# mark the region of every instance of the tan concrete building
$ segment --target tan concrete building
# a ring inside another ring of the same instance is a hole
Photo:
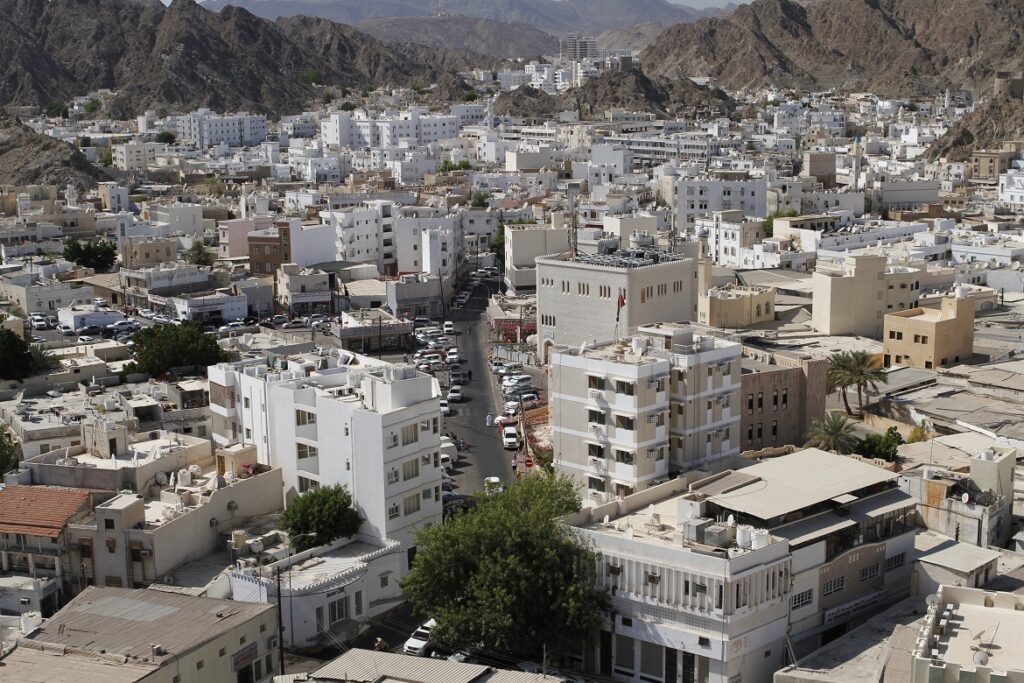
[[[885,315],[884,354],[883,363],[886,367],[903,366],[931,369],[963,361],[971,357],[973,353],[975,304],[960,288],[956,297],[945,298],[940,309],[917,308]]]
[[[995,182],[999,181],[999,175],[1004,173],[1011,168],[1013,161],[1018,158],[1024,143],[1016,141],[1006,141],[997,149],[988,149],[976,150],[972,153],[970,168],[971,178],[976,181]]]
[[[529,291],[537,287],[537,271],[535,258],[569,251],[569,230],[562,220],[558,220],[555,225],[529,224],[510,224],[504,226],[505,254],[504,276],[507,287],[514,291]]]
[[[135,268],[155,266],[161,263],[172,262],[176,261],[179,242],[177,238],[164,238],[149,236],[125,237],[119,244],[119,251],[122,267]]]
[[[737,406],[740,384],[740,344],[706,334],[687,324],[659,323],[640,327],[631,339],[590,348],[560,350],[552,354],[549,376],[549,400],[555,468],[577,480],[588,504],[600,504],[642,490],[679,472],[710,467],[715,461],[739,453],[739,416]]]
[[[819,261],[812,277],[812,325],[816,331],[829,335],[859,335],[878,339],[882,336],[885,314],[909,309],[915,306],[921,289],[922,273],[920,269],[906,265],[888,265],[886,256],[870,254],[847,256],[843,261]]]
[[[745,346],[743,352],[740,398],[740,438],[741,450],[757,450],[769,447],[804,444],[806,433],[812,421],[824,415],[827,390],[828,361]]]
[[[726,329],[744,328],[775,319],[775,288],[760,286],[740,286],[730,285],[715,287],[699,294],[698,303],[698,322],[715,328]]]

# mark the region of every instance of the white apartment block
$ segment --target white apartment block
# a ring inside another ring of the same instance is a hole
[[[863,462],[808,448],[799,452],[699,479],[684,476],[609,503],[564,517],[563,522],[581,532],[599,555],[598,583],[612,594],[604,632],[584,650],[584,669],[622,681],[706,683],[767,682],[789,659],[790,645],[799,656],[843,634],[862,617],[908,594],[913,554],[913,500],[892,486],[893,473]]]
[[[352,112],[333,112],[321,121],[321,137],[325,145],[332,147],[351,148],[397,147],[404,141],[420,146],[458,137],[461,116],[450,114],[431,114],[426,108],[416,107],[404,112],[386,111],[376,117],[363,110]]]
[[[718,265],[737,268],[741,266],[743,251],[761,243],[766,235],[763,220],[745,220],[742,212],[736,210],[713,212],[710,216],[696,219],[695,228],[698,236],[707,236],[707,255]]]
[[[745,147],[745,142],[738,138],[722,138],[703,132],[683,132],[658,135],[649,133],[623,134],[606,136],[603,141],[629,150],[635,163],[639,165],[651,165],[669,162],[688,161],[706,163],[713,157],[724,155],[731,150],[742,151]]]
[[[434,379],[407,366],[386,364],[361,356],[358,367],[337,365],[337,359],[326,355],[287,363],[287,367],[268,369],[266,361],[218,364],[209,368],[212,420],[215,444],[239,443],[255,445],[260,462],[282,467],[285,500],[320,485],[344,484],[351,492],[358,510],[365,520],[362,531],[378,539],[396,539],[407,551],[413,548],[415,532],[426,525],[441,522],[441,496],[439,387]]]
[[[629,335],[639,326],[664,321],[697,319],[698,268],[695,259],[672,253],[653,251],[620,251],[609,255],[578,255],[574,258],[568,254],[536,258],[538,355],[545,359],[547,346],[577,347],[584,342],[590,343]]]
[[[131,141],[120,144],[112,145],[113,163],[116,168],[123,171],[144,170],[151,166],[156,164],[156,158],[158,154],[164,154],[167,150],[167,145],[162,143],[139,141]]]
[[[641,491],[680,472],[696,469],[713,469],[716,462],[739,453],[741,344],[720,338],[702,335],[688,324],[659,324],[639,328],[633,338],[590,348],[562,349],[551,354],[549,377],[549,400],[555,468],[578,481],[585,504],[597,505]]]
[[[729,180],[706,176],[700,177],[680,177],[675,182],[676,205],[678,216],[677,228],[691,232],[695,227],[697,218],[719,211],[740,211],[746,218],[764,218],[767,214],[767,182],[764,177]]]
[[[953,238],[950,248],[953,263],[960,263],[986,262],[995,267],[1002,266],[1009,266],[1014,262],[1024,261],[1024,238],[1017,235],[1003,236],[991,234],[972,234],[968,236]]]
[[[1024,211],[1024,168],[1014,168],[999,176],[998,195],[999,202],[1014,211]]]
[[[569,228],[564,226],[553,226],[538,224],[512,224],[504,226],[505,251],[504,278],[506,285],[513,293],[532,290],[537,286],[537,270],[536,261],[538,257],[566,252],[569,248]]]
[[[224,144],[234,146],[255,146],[263,142],[267,135],[267,121],[264,115],[242,113],[219,115],[212,112],[208,109],[200,109],[182,116],[173,117],[173,122],[178,139],[191,142],[201,149],[216,145]]]
[[[924,223],[880,220],[846,222],[842,216],[834,215],[811,215],[788,218],[776,218],[774,225],[774,236],[788,238],[799,244],[802,250],[818,252],[822,256],[843,254],[847,251],[893,243],[911,239],[916,235],[928,231],[928,225]]]

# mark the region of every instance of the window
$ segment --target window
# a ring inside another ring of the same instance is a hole
[[[776,421],[772,421],[771,428],[771,436],[776,437],[778,434],[778,422]]]
[[[316,414],[302,410],[296,410],[296,426],[302,426],[316,423]]]
[[[593,443],[588,443],[588,456],[593,457],[604,458],[604,448],[602,445]]]
[[[783,388],[782,391],[782,407],[784,410],[788,409],[788,389]]]
[[[418,441],[419,433],[416,422],[408,425],[403,426],[401,430],[402,441],[402,445],[405,446],[409,445]]]
[[[794,594],[791,599],[791,608],[796,609],[811,604],[813,601],[813,588]]]
[[[301,494],[312,489],[317,488],[319,484],[314,480],[304,477],[300,476],[298,477],[299,491]]]
[[[403,511],[406,516],[419,512],[420,508],[420,498],[418,494],[414,494],[406,497],[403,502]]]
[[[606,489],[604,480],[592,477],[588,477],[587,481],[588,485],[588,489],[599,492],[605,492]]]
[[[224,647],[220,648],[218,652],[218,656],[222,657],[226,655],[226,648],[222,648]]]
[[[297,459],[304,459],[318,456],[318,449],[314,446],[302,443],[296,443],[296,453]]]
[[[778,390],[773,391],[772,404],[773,409],[777,409],[779,402],[779,394]]]
[[[390,503],[388,510],[388,519],[394,519],[400,516],[400,509],[397,503]]]
[[[392,468],[391,470],[387,472],[387,484],[393,484],[399,482],[399,474],[396,469]]]
[[[250,406],[250,399],[247,397],[243,397],[243,402],[244,408],[248,409]]]
[[[356,616],[360,616],[363,611],[363,598],[362,591],[356,591],[354,594],[354,611]]]
[[[841,576],[836,578],[826,581],[821,594],[824,596],[835,594],[845,589],[845,577]]]
[[[906,553],[901,553],[886,559],[885,564],[885,570],[890,571],[903,566],[905,563]]]
[[[107,518],[109,519],[104,519],[104,528],[108,530],[113,530],[115,527],[114,521],[115,520]]]
[[[382,574],[379,578],[379,584],[380,588],[387,588],[389,585],[389,574]]]
[[[880,572],[880,566],[877,562],[861,568],[859,572],[859,579],[861,582],[866,581],[879,576]]]
[[[602,411],[594,410],[590,409],[592,410],[588,410],[588,423],[602,424],[600,425],[606,424],[606,414]]]
[[[344,596],[328,604],[329,623],[334,624],[349,618],[349,601],[348,596]]]
[[[751,415],[753,413],[754,399],[753,394],[748,394],[747,403],[748,415]]]
[[[196,670],[201,670],[205,667],[203,659],[196,662]]]
[[[605,389],[605,379],[601,377],[592,376],[588,376],[588,389],[603,390]]]
[[[616,380],[616,393],[625,395],[630,396],[634,395],[635,391],[635,387],[634,383],[630,382],[620,381]]]
[[[631,465],[634,463],[634,457],[632,452],[616,449],[615,452],[615,461],[621,463]]]
[[[635,421],[633,417],[622,415],[615,415],[615,424],[617,429],[630,430],[634,430],[635,426]]]
[[[402,479],[404,482],[419,476],[419,461],[416,457],[407,461],[402,464]]]
[[[763,409],[763,393],[759,392],[757,396],[757,407],[759,411]]]

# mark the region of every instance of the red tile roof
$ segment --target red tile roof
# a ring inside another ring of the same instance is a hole
[[[68,522],[89,500],[91,492],[86,489],[44,486],[13,485],[0,489],[0,533],[17,533],[54,538],[58,536]]]

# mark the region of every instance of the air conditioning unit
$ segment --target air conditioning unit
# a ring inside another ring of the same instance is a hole
[[[657,380],[652,380],[648,382],[648,388],[651,389],[657,389],[659,385],[659,381]]]
[[[602,390],[596,389],[588,389],[588,397],[591,399],[598,399],[602,397],[604,393]]]
[[[594,424],[590,426],[590,430],[593,434],[597,435],[601,435],[602,431],[602,429],[600,425]]]
[[[215,518],[211,518],[209,521],[209,526],[212,527],[216,527],[219,525],[219,521]]]
[[[649,415],[646,420],[648,424],[658,424],[659,418],[659,416],[655,414],[656,415]]]
[[[654,458],[657,456],[658,452],[658,448],[648,448],[647,451],[647,457],[650,458]]]
[[[596,467],[600,464],[600,460],[598,457],[594,456],[590,456],[589,459],[589,463],[591,467]]]

